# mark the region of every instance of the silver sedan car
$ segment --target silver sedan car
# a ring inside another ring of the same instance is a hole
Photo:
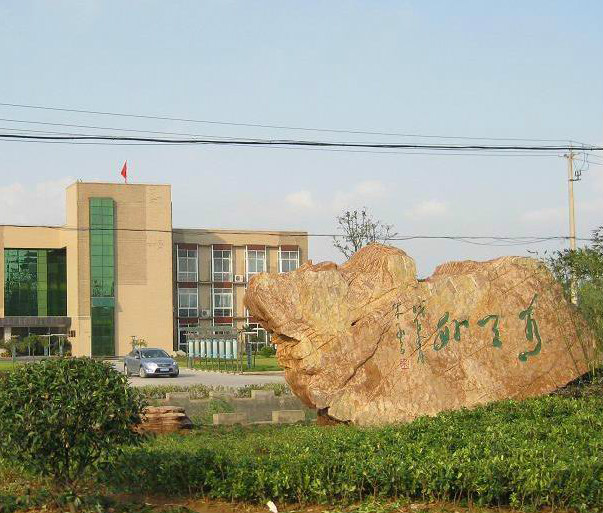
[[[162,349],[150,348],[137,348],[128,354],[124,360],[124,374],[129,375],[137,375],[142,378],[163,375],[173,377],[179,376],[179,368],[177,362]]]

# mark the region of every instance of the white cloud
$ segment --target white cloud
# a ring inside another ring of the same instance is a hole
[[[354,186],[352,190],[348,191],[336,191],[333,201],[333,208],[337,211],[346,208],[361,207],[360,203],[369,199],[379,198],[384,196],[386,192],[386,188],[382,182],[377,180],[369,180],[360,182]]]
[[[558,221],[567,216],[567,207],[552,207],[550,208],[545,208],[533,210],[528,211],[523,213],[521,217],[523,221],[536,222],[543,222]]]
[[[312,196],[310,192],[306,190],[302,190],[297,192],[286,195],[285,199],[288,204],[295,207],[308,208],[314,208],[314,202]]]
[[[0,224],[63,224],[65,220],[65,188],[75,180],[65,177],[56,180],[41,182],[27,186],[17,182],[0,188],[0,204],[2,208],[0,212]]]
[[[405,212],[406,217],[413,219],[420,219],[432,217],[439,217],[448,213],[448,203],[436,200],[426,200],[417,204],[411,209]]]

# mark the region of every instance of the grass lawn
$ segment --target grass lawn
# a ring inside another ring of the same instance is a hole
[[[8,359],[9,360],[2,359],[4,360],[0,360],[0,371],[5,371],[14,369],[13,368],[13,364],[12,360]],[[14,365],[21,365],[23,364],[18,362]]]
[[[277,358],[275,356],[271,357],[262,357],[258,355],[255,358],[255,366],[248,370],[252,372],[273,371],[278,371],[283,370],[278,364]]]

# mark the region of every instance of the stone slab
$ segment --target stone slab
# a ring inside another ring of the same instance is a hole
[[[248,420],[246,413],[240,413],[237,412],[233,413],[217,413],[213,414],[213,425],[224,425],[247,424]]]
[[[305,414],[304,410],[278,410],[272,412],[272,422],[279,424],[288,424],[301,422],[305,422]]]

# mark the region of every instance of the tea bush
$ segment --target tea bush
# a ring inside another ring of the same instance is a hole
[[[209,397],[209,392],[214,390],[214,388],[222,388],[220,387],[212,387],[200,384],[198,385],[181,386],[177,385],[155,385],[139,387],[140,394],[146,399],[165,399],[168,393],[188,392],[191,399],[203,399]]]
[[[288,395],[292,393],[288,385],[281,383],[269,383],[258,385],[247,385],[239,388],[219,386],[197,385],[182,386],[174,385],[163,385],[145,386],[139,388],[141,395],[146,399],[165,399],[167,393],[188,392],[191,399],[203,399],[208,398],[210,392],[228,392],[232,393],[237,397],[251,397],[251,390],[273,390],[276,396],[284,395]]]
[[[140,414],[144,404],[136,390],[128,386],[126,377],[109,365],[86,358],[76,359],[61,358],[20,366],[0,379],[0,431],[2,438],[0,445],[0,455],[16,467],[41,477],[51,477],[54,484],[72,490],[87,471],[107,462],[118,453],[122,444],[135,444],[140,437],[132,430],[141,420]]]
[[[243,398],[247,397],[251,397],[252,390],[272,390],[276,396],[289,395],[293,394],[290,388],[286,383],[267,383],[265,384],[256,384],[246,385],[242,387],[235,389],[235,397]]]
[[[437,500],[470,500],[479,505],[508,505],[513,507],[536,508],[544,506],[603,512],[603,400],[600,396],[579,398],[545,397],[521,402],[505,401],[472,410],[443,413],[433,418],[420,418],[408,425],[361,429],[348,426],[326,428],[301,426],[242,429],[208,429],[186,437],[177,436],[161,437],[140,447],[129,449],[116,464],[117,471],[108,476],[110,485],[117,491],[161,491],[170,494],[197,494],[225,500],[338,503],[363,500],[369,496],[382,499]]]

